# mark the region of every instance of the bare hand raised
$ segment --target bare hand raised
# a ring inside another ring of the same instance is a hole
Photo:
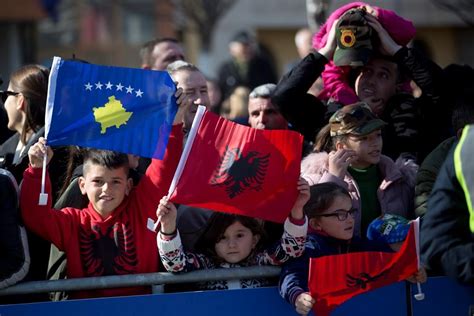
[[[357,158],[355,151],[348,149],[342,148],[335,151],[331,151],[329,154],[329,172],[335,176],[339,177],[339,178],[343,179],[347,171],[348,166]]]
[[[175,93],[175,97],[177,98],[178,110],[174,119],[173,124],[173,125],[177,125],[183,123],[184,118],[184,114],[188,111],[190,105],[191,105],[192,101],[184,92],[182,88],[178,87],[176,92]]]
[[[391,56],[395,55],[396,52],[402,48],[402,46],[396,43],[393,39],[385,29],[380,23],[373,15],[368,14],[365,16],[368,23],[377,33],[380,40],[381,45],[379,48],[380,52],[384,55]]]
[[[319,53],[324,56],[329,60],[332,60],[336,47],[337,43],[336,36],[336,27],[340,19],[336,19],[333,23],[333,24],[328,34],[326,45],[318,50]]]
[[[160,201],[160,203],[157,209],[157,213],[156,213],[161,225],[160,231],[165,234],[171,234],[175,232],[176,226],[177,210],[173,203],[169,202],[167,196],[164,196]]]
[[[304,205],[306,204],[310,197],[310,188],[308,183],[304,178],[300,177],[298,181],[297,188],[299,192],[299,194],[297,199],[291,211],[291,216],[293,219],[300,220],[304,218],[304,214],[303,209]]]
[[[31,167],[36,168],[42,168],[45,154],[47,151],[47,163],[49,163],[53,155],[53,151],[50,147],[46,146],[46,139],[42,137],[41,137],[37,140],[39,141],[29,148],[28,153],[28,154]]]

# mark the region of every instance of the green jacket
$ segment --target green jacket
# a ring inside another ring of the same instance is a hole
[[[454,136],[447,139],[438,145],[424,160],[419,169],[416,176],[415,197],[415,212],[416,216],[421,216],[426,215],[428,200],[437,177],[440,169],[454,143],[457,143],[458,138]]]

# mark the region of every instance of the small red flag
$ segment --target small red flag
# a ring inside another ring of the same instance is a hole
[[[329,315],[332,310],[354,296],[387,285],[404,280],[417,272],[419,267],[418,245],[418,230],[419,220],[414,220],[411,225],[407,238],[399,251],[395,253],[379,252],[362,252],[328,256],[310,259],[310,268],[308,284],[311,295],[316,301],[313,307],[315,314],[319,316]]]
[[[284,130],[258,130],[232,122],[209,112],[205,112],[201,120],[195,137],[190,148],[189,154],[175,187],[170,189],[170,201],[182,204],[219,211],[243,215],[281,223],[286,219],[297,197],[297,182],[299,177],[303,137],[294,131]],[[193,126],[199,122],[197,117]]]

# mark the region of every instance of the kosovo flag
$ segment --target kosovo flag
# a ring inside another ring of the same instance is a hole
[[[333,255],[310,259],[310,269],[308,283],[311,295],[316,301],[313,307],[315,315],[322,316],[330,315],[331,311],[351,298],[357,295],[397,282],[404,280],[416,273],[420,267],[419,256],[419,219],[412,221],[408,235],[399,251],[394,253],[370,251]]]
[[[61,145],[75,145],[100,149],[104,149],[161,159],[164,155],[172,125],[177,109],[175,94],[176,89],[175,85],[167,72],[107,66],[102,66],[72,61],[65,61],[56,56],[53,61],[49,82],[45,126],[45,133],[48,145],[52,146]]]
[[[170,201],[191,206],[248,216],[281,223],[287,218],[298,196],[297,183],[299,177],[303,138],[299,133],[287,130],[260,130],[248,127],[232,122],[207,111],[199,122],[200,111],[204,107],[199,107],[179,165],[170,191]]]

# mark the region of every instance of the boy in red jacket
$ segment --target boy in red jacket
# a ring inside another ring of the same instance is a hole
[[[156,233],[147,230],[147,219],[156,217],[156,208],[161,197],[167,193],[182,150],[183,138],[182,127],[183,115],[187,107],[183,95],[178,101],[180,107],[174,121],[166,152],[162,161],[154,159],[137,186],[132,189],[132,183],[128,175],[128,155],[102,150],[91,150],[84,160],[83,175],[79,181],[81,192],[89,197],[89,205],[86,209],[65,208],[58,211],[51,208],[51,198],[45,206],[38,206],[43,158],[46,151],[49,163],[53,153],[51,149],[45,146],[45,141],[42,137],[29,151],[30,166],[25,170],[20,200],[23,219],[27,227],[42,237],[50,241],[67,255],[67,278],[158,272],[159,255],[156,246]],[[75,298],[144,294],[150,292],[148,288],[136,287],[87,291],[71,293],[70,297]],[[50,185],[48,177],[46,187],[49,193]]]

